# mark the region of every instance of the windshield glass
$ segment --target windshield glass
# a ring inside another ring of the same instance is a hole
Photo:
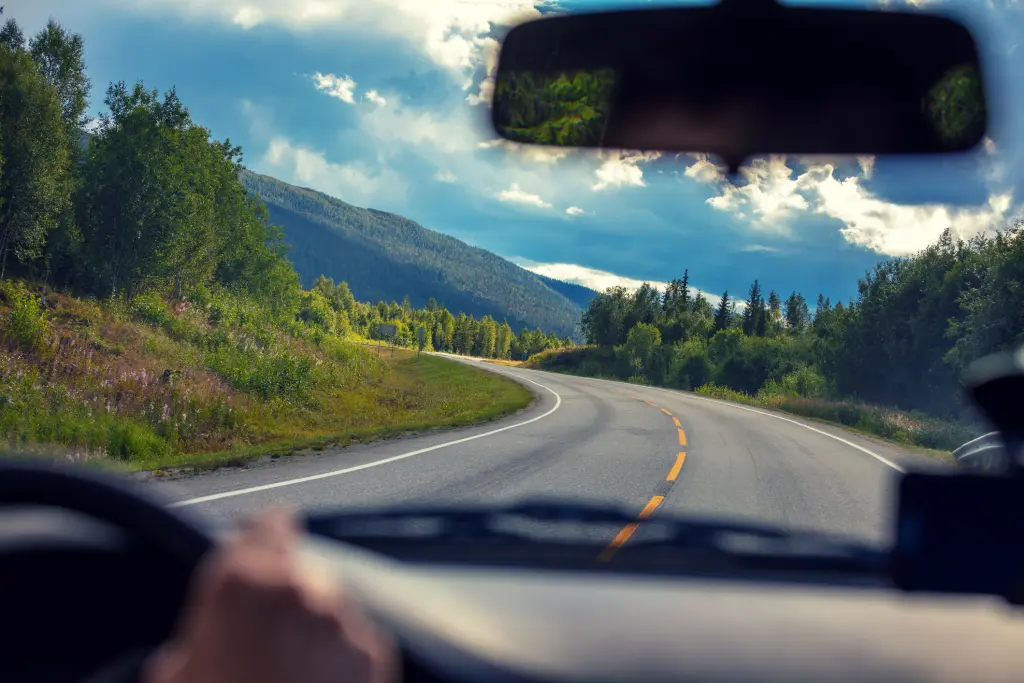
[[[225,523],[277,504],[299,509],[510,504],[538,499],[618,506],[628,519],[569,525],[525,519],[515,528],[598,545],[600,561],[659,532],[644,522],[663,515],[711,517],[888,544],[897,476],[914,468],[951,467],[955,448],[988,431],[960,393],[960,377],[969,362],[1024,340],[1021,130],[1024,6],[1014,0],[881,2],[870,7],[956,13],[977,35],[987,73],[992,126],[982,146],[969,154],[928,159],[776,156],[749,160],[734,178],[708,155],[525,146],[500,140],[488,124],[499,41],[511,25],[549,13],[652,5],[519,0],[216,0],[84,3],[8,1],[0,18],[0,434],[13,452],[128,473],[168,500]],[[549,89],[566,115],[543,130],[526,119],[518,124],[535,139],[574,140],[604,114],[578,94],[594,84],[581,75]],[[807,55],[807,59],[856,60],[857,54]]]

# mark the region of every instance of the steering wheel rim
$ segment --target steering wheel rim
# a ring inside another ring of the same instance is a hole
[[[19,460],[0,461],[0,507],[23,505],[55,507],[83,514],[112,525],[179,562],[191,572],[213,546],[211,536],[172,513],[159,502],[147,498],[108,475],[74,469],[54,463]]]

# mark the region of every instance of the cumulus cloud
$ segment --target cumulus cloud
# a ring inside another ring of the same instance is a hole
[[[494,47],[494,28],[541,16],[536,6],[545,4],[543,0],[367,0],[189,0],[149,0],[141,5],[141,9],[176,12],[190,17],[220,20],[246,30],[262,25],[273,25],[296,29],[335,27],[354,31],[375,33],[402,39],[420,51],[433,62],[451,73],[466,90],[472,85],[472,76],[484,61],[486,52]],[[141,10],[137,0],[110,0],[136,11]]]
[[[354,92],[357,84],[352,78],[347,75],[343,77],[339,77],[333,74],[324,74],[317,72],[313,77],[313,81],[316,89],[342,101],[351,104],[355,102]]]
[[[547,164],[553,164],[570,155],[573,150],[569,148],[562,148],[553,146],[533,145],[521,144],[498,138],[477,143],[477,147],[481,149],[501,148],[526,161]]]
[[[862,183],[873,173],[874,161],[871,157],[857,158],[861,173],[840,179],[836,174],[835,164],[820,161],[806,161],[807,170],[798,174],[781,155],[766,159],[757,159],[740,171],[747,182],[741,185],[730,184],[721,175],[712,172],[706,159],[699,159],[684,172],[692,179],[719,183],[719,193],[706,201],[710,206],[748,220],[752,228],[787,233],[794,218],[809,215],[824,215],[843,223],[840,232],[847,241],[885,255],[899,256],[912,254],[935,241],[944,229],[950,228],[956,237],[965,238],[1004,227],[1010,219],[1013,206],[1013,192],[992,192],[986,205],[971,207],[952,207],[939,204],[901,205],[877,198]]]
[[[399,175],[387,168],[373,169],[361,163],[340,164],[328,161],[323,152],[294,144],[284,137],[275,137],[270,142],[266,151],[259,161],[258,166],[261,171],[302,186],[311,187],[343,200],[359,205],[400,200],[404,197],[406,185]]]
[[[575,216],[582,215],[586,213],[586,211],[579,207],[575,206],[569,206],[565,211],[565,213],[571,216]]]
[[[438,170],[433,177],[435,181],[441,182],[443,183],[452,184],[457,182],[457,177],[451,171],[445,170]]]
[[[371,89],[364,94],[364,99],[369,101],[380,106],[383,106],[387,104],[387,100],[379,94],[377,90]]]
[[[551,208],[551,204],[543,200],[539,195],[523,191],[517,183],[512,183],[509,189],[504,190],[495,194],[495,197],[500,201],[508,203],[514,203],[537,207],[538,208]]]
[[[592,186],[593,191],[601,191],[609,188],[629,186],[643,187],[646,185],[640,164],[652,161],[660,157],[660,153],[624,152],[602,153],[604,161],[595,173],[597,180]]]

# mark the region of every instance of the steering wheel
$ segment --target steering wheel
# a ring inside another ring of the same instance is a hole
[[[99,657],[86,668],[92,671],[103,661],[113,665],[104,669],[101,680],[135,680],[130,670],[139,663],[136,648],[171,627],[187,584],[202,559],[213,546],[212,536],[165,507],[108,474],[54,463],[16,459],[0,462],[0,510],[16,506],[57,508],[88,517],[117,530],[127,541],[130,555],[109,558],[102,571],[117,569],[111,574],[96,574],[96,565],[68,564],[75,555],[63,555],[63,566],[56,566],[44,556],[9,561],[0,572],[8,584],[4,599],[12,619],[26,618],[25,637],[12,643],[11,660],[0,664],[0,679],[7,677],[1,671],[29,662],[34,667],[60,666],[61,678],[41,677],[36,680],[82,680],[81,676],[68,678],[62,674],[76,669],[79,660]],[[57,646],[61,656],[55,659],[27,633],[62,633],[66,639],[70,632],[71,642],[50,642],[46,648]],[[143,621],[122,620],[119,624],[96,629],[91,616],[101,613],[116,623],[116,615],[134,614]],[[89,650],[85,643],[102,644],[113,660]],[[93,614],[83,615],[71,605],[89,604]],[[142,565],[155,573],[139,576],[133,573]],[[122,639],[136,642],[125,650],[117,649]],[[145,565],[133,564],[131,558],[145,558]]]
[[[0,507],[19,505],[54,507],[79,513],[109,524],[128,534],[133,539],[165,555],[166,559],[193,571],[214,542],[207,534],[176,516],[156,502],[149,500],[108,476],[75,470],[49,463],[10,461],[0,464]]]

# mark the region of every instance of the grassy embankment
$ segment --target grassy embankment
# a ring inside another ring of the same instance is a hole
[[[344,445],[403,432],[471,424],[509,414],[530,404],[532,392],[511,380],[462,364],[401,349],[377,357],[375,351],[325,333],[300,321],[275,324],[259,306],[223,295],[206,301],[167,303],[155,296],[140,297],[130,306],[118,301],[81,299],[50,293],[44,301],[20,282],[0,282],[0,436],[11,449],[57,455],[66,459],[130,469],[155,469],[188,466],[206,467],[334,444]]]
[[[851,399],[798,395],[799,387],[775,383],[752,395],[712,383],[708,383],[694,389],[697,394],[789,413],[847,427],[905,445],[910,445],[941,452],[948,452],[982,433],[982,429],[953,421],[942,420],[919,412],[909,412],[863,403]],[[548,371],[616,380],[622,379],[607,371],[608,367],[614,367],[614,350],[594,347],[579,347],[571,349],[546,351],[531,357],[523,366]]]

